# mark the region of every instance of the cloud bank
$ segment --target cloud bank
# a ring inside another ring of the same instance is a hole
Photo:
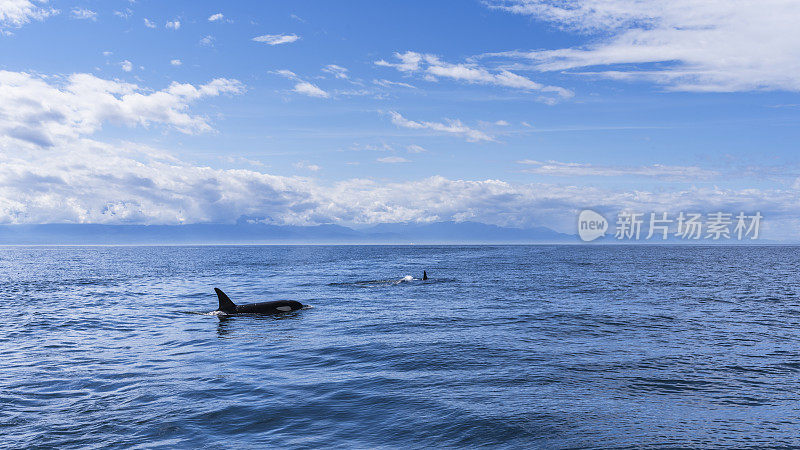
[[[588,207],[611,213],[624,209],[636,211],[761,211],[769,222],[782,223],[785,233],[797,237],[796,211],[800,205],[800,191],[793,189],[763,191],[689,187],[672,191],[637,191],[631,192],[543,183],[511,183],[493,179],[461,180],[437,176],[411,181],[388,183],[367,179],[351,179],[326,185],[305,177],[286,177],[245,169],[216,169],[181,161],[157,150],[130,143],[108,144],[81,137],[48,150],[11,151],[6,142],[0,155],[0,223],[80,223],[135,224],[233,223],[243,215],[262,217],[269,223],[302,225],[332,223],[350,225],[396,222],[474,221],[509,226],[543,225],[572,233],[577,212]],[[313,171],[313,167],[303,163],[303,167]]]

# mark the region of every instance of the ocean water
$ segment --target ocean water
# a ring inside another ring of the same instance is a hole
[[[558,246],[235,246],[223,247],[0,247],[0,315],[0,447],[43,447],[238,448],[291,447],[399,448],[500,446],[514,448],[800,445],[800,247]],[[206,314],[217,307],[213,287],[220,287],[237,303],[293,298],[313,307],[277,317],[219,317]],[[431,280],[420,280],[424,268]]]

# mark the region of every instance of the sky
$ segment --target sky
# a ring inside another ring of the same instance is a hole
[[[72,1],[0,0],[0,224],[74,223],[139,224],[230,223],[243,219],[275,224],[368,226],[376,223],[470,221],[517,227],[543,226],[574,233],[577,214],[586,207],[613,216],[617,211],[762,213],[764,234],[774,239],[800,239],[800,127],[800,33],[800,3],[793,0],[658,1],[646,0],[549,1],[545,0],[371,1],[328,2],[97,0]]]

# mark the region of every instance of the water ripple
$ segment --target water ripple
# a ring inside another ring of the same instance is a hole
[[[430,447],[747,447],[800,445],[800,393],[795,386],[800,367],[800,252],[794,247],[475,246],[417,247],[345,246],[253,247],[0,247],[0,288],[6,297],[0,308],[5,319],[0,341],[0,447],[94,447],[303,447],[387,448]],[[276,317],[223,317],[206,314],[217,307],[213,287],[221,287],[239,303],[286,298],[315,307]],[[432,279],[416,280],[424,268]]]

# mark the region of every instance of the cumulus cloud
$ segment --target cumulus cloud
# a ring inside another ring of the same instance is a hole
[[[165,126],[189,133],[213,130],[207,119],[190,113],[189,107],[200,99],[243,92],[244,87],[235,80],[217,79],[203,85],[174,83],[158,91],[84,73],[64,77],[49,77],[20,72],[0,71],[0,223],[100,223],[173,224],[206,222],[231,223],[243,215],[266,217],[273,224],[371,224],[385,222],[475,221],[508,226],[543,225],[573,233],[578,210],[589,207],[610,212],[626,209],[634,211],[762,212],[770,226],[796,238],[799,231],[796,214],[800,206],[800,182],[782,189],[733,189],[679,185],[650,191],[538,183],[513,183],[492,179],[453,179],[437,176],[395,183],[361,178],[326,184],[306,177],[287,177],[246,169],[218,169],[183,161],[161,150],[126,142],[101,142],[92,138],[107,122],[132,126]],[[463,124],[412,121],[395,112],[391,117],[399,126],[451,133],[467,137]],[[600,171],[619,170],[672,173],[673,167],[616,168],[577,163],[578,170]],[[527,162],[531,169],[550,164],[559,167],[575,163]],[[286,70],[282,75],[297,77]]]
[[[122,70],[126,72],[131,72],[133,68],[133,64],[129,61],[127,60],[125,60],[120,63],[120,65]]]
[[[516,51],[490,54],[485,56],[527,61],[530,69],[540,71],[557,71],[584,69],[586,73],[624,81],[649,81],[664,85],[668,90],[725,92],[759,90],[777,90],[800,91],[800,40],[796,39],[796,26],[800,11],[800,3],[793,0],[733,1],[707,1],[677,0],[666,2],[658,0],[588,0],[569,2],[546,0],[492,0],[487,3],[492,8],[525,15],[553,23],[564,29],[589,35],[594,43],[585,46],[550,50]]]
[[[209,15],[208,21],[210,22],[214,22],[223,21],[224,19],[224,15],[221,13],[217,13],[210,16]]]
[[[71,11],[71,17],[75,19],[84,20],[88,20],[97,21],[97,12],[84,8],[73,8]]]
[[[113,146],[88,139],[84,139],[57,147],[58,157],[29,154],[22,157],[3,154],[0,169],[0,223],[43,223],[62,222],[85,223],[150,223],[225,222],[231,219],[227,214],[270,213],[283,220],[291,215],[293,207],[302,213],[307,211],[314,199],[302,179],[274,176],[246,170],[216,170],[208,167],[194,166],[133,144],[125,143]]]
[[[182,61],[179,59],[172,59],[170,62],[171,65],[176,66],[180,66],[182,65]]]
[[[532,91],[555,94],[559,97],[566,99],[574,95],[571,91],[561,87],[544,85],[517,74],[504,69],[492,71],[475,63],[469,63],[453,64],[445,62],[435,55],[407,51],[406,53],[394,53],[397,62],[392,63],[384,60],[375,61],[376,66],[392,67],[402,72],[411,74],[416,73],[422,73],[427,81],[435,81],[439,78],[446,78],[469,83],[487,84],[528,91]]]
[[[761,211],[768,222],[787,226],[781,231],[796,238],[799,229],[795,218],[800,202],[797,189],[745,190],[688,187],[674,190],[630,191],[540,183],[520,184],[491,179],[461,180],[438,176],[393,183],[367,179],[352,179],[325,185],[302,177],[289,177],[242,169],[217,169],[184,162],[157,150],[130,143],[108,144],[81,137],[45,151],[34,146],[24,150],[0,140],[0,223],[49,223],[53,222],[167,224],[208,222],[231,223],[243,215],[267,217],[270,223],[304,225],[331,223],[351,225],[393,222],[475,221],[507,226],[542,225],[573,233],[578,210],[588,207],[611,214],[624,209],[644,212],[713,211]]]
[[[152,29],[156,28],[156,24],[148,19],[144,17],[143,21],[145,26]]]
[[[60,13],[55,9],[49,9],[39,6],[47,2],[27,0],[4,0],[0,2],[0,29],[10,27],[20,27],[34,20],[41,21],[48,17]]]
[[[276,34],[274,35],[263,35],[252,38],[252,40],[256,42],[265,43],[272,46],[277,45],[283,44],[292,43],[300,39],[300,37],[294,34]]]
[[[525,172],[543,175],[564,176],[636,176],[661,178],[671,180],[681,180],[685,181],[698,180],[706,180],[717,177],[721,174],[717,171],[704,169],[696,166],[674,166],[658,164],[631,167],[621,166],[608,166],[583,163],[576,163],[553,161],[544,162],[526,159],[517,162],[529,167],[524,170]]]
[[[73,74],[62,82],[23,72],[0,71],[0,134],[6,140],[29,142],[41,147],[52,147],[61,139],[74,139],[94,133],[101,128],[104,122],[111,122],[134,126],[166,125],[184,133],[208,132],[213,130],[206,118],[187,113],[188,104],[205,97],[212,97],[227,93],[236,95],[245,89],[239,81],[220,78],[199,86],[175,83],[160,91],[147,91],[134,84],[102,79],[90,74]]]
[[[406,148],[409,153],[422,153],[427,152],[427,150],[421,146],[415,144],[411,144],[406,147]]]
[[[479,130],[473,129],[463,124],[460,120],[454,119],[445,119],[446,123],[438,122],[416,121],[410,120],[404,117],[400,113],[393,111],[389,111],[388,113],[393,123],[398,126],[411,129],[427,129],[435,131],[460,135],[470,142],[487,141],[494,141],[493,137]]]
[[[760,211],[766,219],[764,237],[770,237],[767,225],[789,237],[798,237],[797,211],[800,206],[800,187],[766,190],[683,187],[672,189],[626,191],[583,186],[540,183],[513,183],[492,179],[462,180],[438,176],[394,183],[360,178],[325,184],[302,177],[287,177],[246,169],[217,169],[180,160],[163,151],[130,142],[102,143],[87,136],[99,128],[97,113],[88,110],[98,103],[92,95],[53,87],[33,77],[37,90],[28,90],[22,101],[4,96],[0,102],[0,223],[84,223],[133,224],[232,223],[242,215],[265,217],[269,223],[303,225],[333,223],[356,225],[393,222],[473,221],[508,226],[549,226],[561,231],[574,232],[576,213],[587,207],[612,214],[621,210],[648,212]],[[63,118],[71,107],[86,119],[82,121]],[[27,86],[31,77],[25,74],[14,84]],[[52,105],[54,109],[36,108],[37,101]],[[2,77],[3,93],[12,84]],[[41,139],[49,139],[50,146],[42,145]],[[74,104],[84,100],[88,106]]]
[[[166,22],[165,26],[167,29],[178,30],[181,26],[181,22],[178,20],[173,20],[175,21],[170,21]]]

